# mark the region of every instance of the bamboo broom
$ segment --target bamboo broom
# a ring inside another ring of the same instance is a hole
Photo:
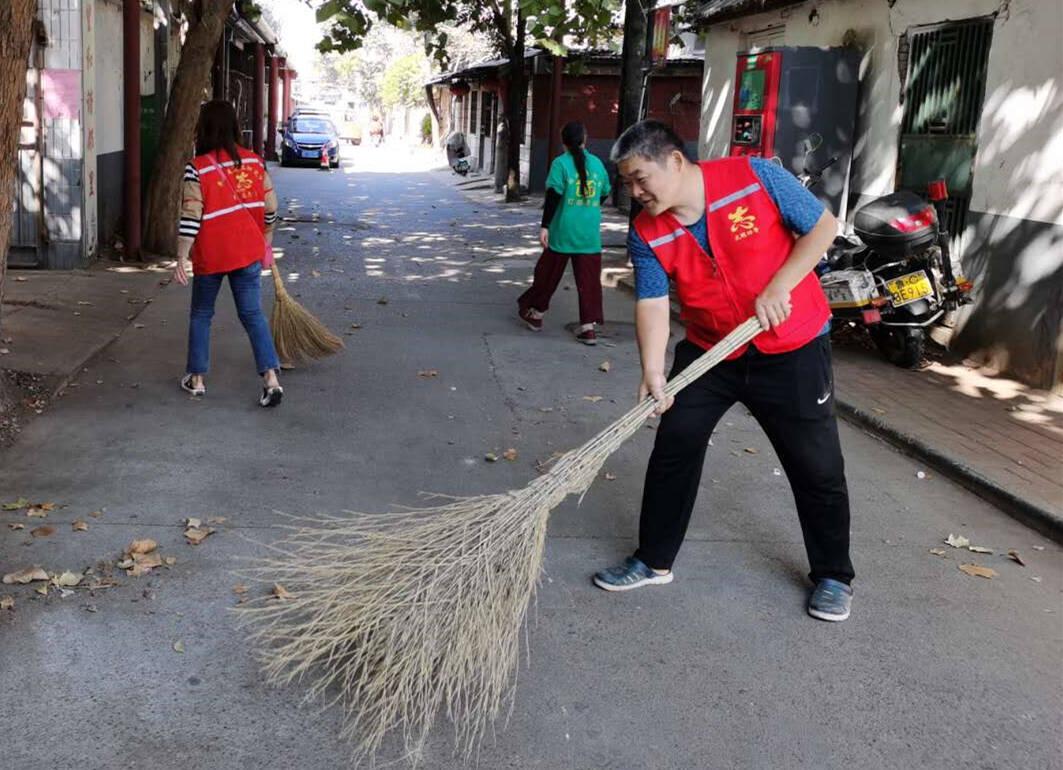
[[[236,608],[250,631],[268,682],[279,685],[299,681],[308,684],[307,697],[343,707],[346,718],[342,736],[352,742],[354,763],[375,759],[389,734],[401,735],[406,758],[416,764],[435,719],[443,711],[453,724],[458,749],[469,759],[506,704],[512,704],[521,634],[540,577],[549,513],[569,495],[586,493],[608,457],[651,416],[656,403],[647,398],[584,445],[561,456],[551,469],[522,489],[486,496],[453,499],[439,506],[384,514],[355,513],[301,520],[248,575],[253,579],[283,586],[273,597],[253,601]],[[666,394],[677,393],[761,332],[759,321],[751,317],[667,384]]]
[[[274,261],[271,269],[275,293],[275,299],[271,314],[270,321],[275,347],[281,360],[287,362],[299,361],[308,358],[318,359],[335,353],[345,346],[343,341],[331,332],[313,315],[299,304],[287,291],[278,266]]]

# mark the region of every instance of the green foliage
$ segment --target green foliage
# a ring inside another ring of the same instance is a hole
[[[380,97],[384,106],[389,109],[396,106],[413,106],[423,103],[425,97],[423,84],[427,70],[427,63],[423,54],[415,53],[398,59],[388,67],[383,76],[380,88]]]
[[[422,119],[421,130],[421,135],[423,143],[430,143],[432,140],[432,118],[430,114],[426,113]]]

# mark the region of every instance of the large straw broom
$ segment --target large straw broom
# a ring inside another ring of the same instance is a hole
[[[401,734],[408,760],[416,762],[436,716],[443,710],[454,725],[458,747],[469,758],[513,694],[521,633],[540,575],[549,513],[569,494],[584,495],[609,456],[646,421],[655,406],[648,398],[578,449],[561,456],[551,469],[522,489],[494,495],[452,499],[444,505],[395,513],[321,517],[288,527],[290,535],[270,548],[272,555],[251,571],[252,578],[281,584],[280,598],[259,599],[237,607],[255,640],[267,679],[274,685],[302,681],[308,684],[307,698],[342,705],[347,718],[342,736],[353,741],[354,761],[375,758],[389,733]],[[752,317],[667,384],[666,393],[672,396],[761,332],[759,321]]]
[[[275,292],[275,299],[271,314],[270,321],[274,342],[279,358],[285,362],[299,361],[308,358],[318,359],[335,353],[345,346],[343,341],[327,329],[319,320],[303,307],[288,293],[277,263],[273,262],[271,270]]]

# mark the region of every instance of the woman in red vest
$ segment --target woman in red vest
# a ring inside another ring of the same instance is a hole
[[[259,404],[265,408],[278,405],[284,393],[277,376],[279,365],[269,326],[261,308],[260,279],[262,268],[272,264],[271,243],[277,208],[277,198],[262,158],[238,145],[240,133],[236,112],[230,103],[219,99],[202,105],[197,132],[196,158],[185,167],[177,265],[174,278],[182,285],[189,284],[185,261],[191,256],[193,271],[187,366],[180,387],[197,397],[206,394],[204,378],[209,366],[210,331],[216,298],[224,279],[228,277],[238,314],[250,340],[258,373],[263,379]]]
[[[829,333],[830,311],[813,269],[836,234],[836,220],[787,170],[760,158],[734,157],[698,163],[689,159],[679,138],[664,124],[647,120],[627,130],[613,148],[621,178],[642,208],[629,233],[629,252],[636,271],[636,327],[643,372],[638,398],[654,397],[662,416],[646,476],[637,551],[620,566],[597,572],[593,581],[604,590],[617,591],[673,581],[672,565],[684,537],[697,494],[708,443],[718,420],[737,402],[743,403],[766,432],[791,483],[814,583],[806,610],[821,620],[842,621],[850,615],[853,570],[849,554],[849,501],[834,409]],[[666,351],[670,330],[669,281],[674,284],[686,330],[686,339],[677,344],[670,376],[674,376],[750,316],[758,316],[764,332],[673,398],[664,396]]]

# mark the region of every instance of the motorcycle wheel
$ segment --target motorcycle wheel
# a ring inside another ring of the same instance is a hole
[[[915,369],[923,359],[926,335],[922,328],[914,327],[893,327],[879,324],[869,328],[869,332],[879,351],[887,361],[902,368]]]

